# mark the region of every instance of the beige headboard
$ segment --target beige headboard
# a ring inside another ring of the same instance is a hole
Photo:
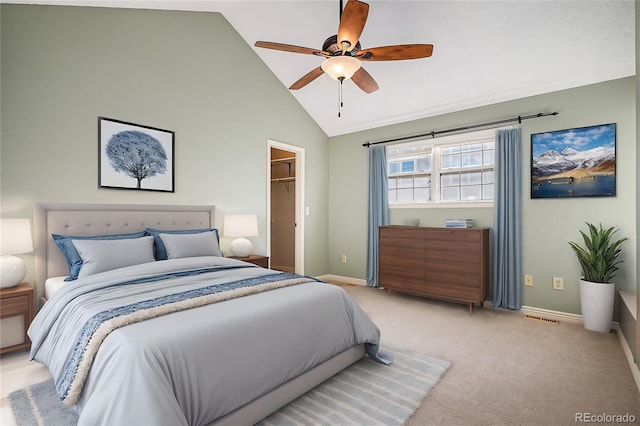
[[[68,269],[64,257],[52,239],[51,233],[77,236],[128,233],[141,231],[148,227],[168,230],[210,228],[215,227],[215,211],[214,206],[135,205],[131,204],[81,204],[57,203],[55,204],[38,204],[34,205],[35,263],[35,295],[37,302],[44,294],[44,281],[49,277],[68,275]]]

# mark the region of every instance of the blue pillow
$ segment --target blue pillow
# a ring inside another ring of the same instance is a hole
[[[154,237],[154,253],[156,260],[167,260],[168,258],[166,248],[159,234],[192,234],[196,233],[209,232],[213,231],[219,247],[219,234],[216,228],[207,229],[209,228],[200,229],[180,230],[162,230],[151,228],[146,228],[146,234]],[[219,256],[223,256],[222,252],[219,250]]]
[[[123,239],[140,238],[146,236],[145,231],[140,231],[142,232],[123,234],[104,235],[92,236],[72,236],[56,234],[52,234],[53,239],[65,257],[69,270],[69,276],[64,281],[70,281],[78,279],[78,274],[82,266],[82,259],[72,242],[73,239],[80,240],[104,240]]]

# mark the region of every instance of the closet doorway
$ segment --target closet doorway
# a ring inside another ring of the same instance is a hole
[[[267,235],[271,269],[304,274],[304,212],[304,149],[294,146],[268,140],[268,177],[267,200],[268,226]]]

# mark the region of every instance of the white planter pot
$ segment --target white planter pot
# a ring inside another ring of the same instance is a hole
[[[612,323],[613,312],[615,292],[615,284],[611,283],[597,283],[586,281],[581,279],[579,284],[580,286],[580,297],[583,322],[586,329],[598,332],[610,332]]]

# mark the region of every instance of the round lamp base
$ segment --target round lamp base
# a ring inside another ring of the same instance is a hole
[[[25,276],[26,272],[26,268],[23,260],[15,256],[9,255],[0,256],[0,288],[8,288],[13,287],[21,283]]]
[[[231,242],[230,247],[231,252],[233,256],[240,257],[248,257],[251,253],[252,249],[252,245],[251,241],[245,238],[237,238]]]

